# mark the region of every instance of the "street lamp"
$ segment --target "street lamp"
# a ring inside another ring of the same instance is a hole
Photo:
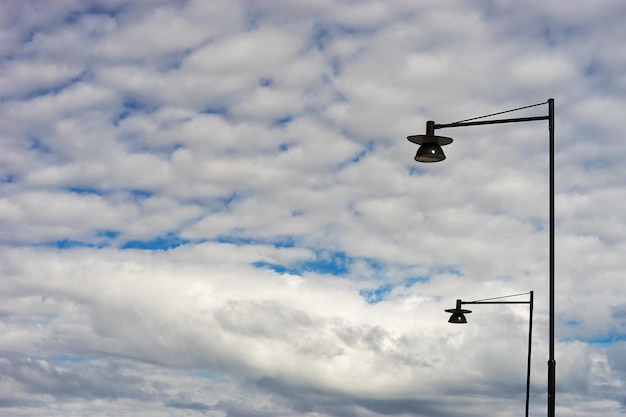
[[[463,309],[461,305],[470,304],[529,304],[529,322],[528,345],[527,370],[526,387],[525,412],[525,416],[528,417],[529,409],[530,387],[531,360],[532,338],[533,304],[534,292],[530,290],[529,295],[529,301],[492,301],[495,300],[517,296],[525,294],[518,294],[507,296],[481,300],[471,301],[463,301],[459,299],[456,300],[456,307],[453,309],[446,309],[445,311],[452,314],[449,320],[449,323],[460,324],[466,324],[467,322],[465,315],[471,313],[471,310]]]
[[[450,144],[453,140],[448,137],[434,135],[434,131],[438,129],[457,127],[523,122],[531,121],[548,120],[549,134],[549,349],[548,372],[548,402],[547,417],[555,417],[555,394],[556,362],[554,356],[554,333],[555,311],[554,307],[555,277],[555,247],[554,243],[555,229],[555,209],[554,164],[554,99],[550,98],[545,102],[455,122],[446,124],[437,124],[433,121],[426,121],[426,135],[419,135],[407,136],[408,140],[420,146],[414,159],[419,162],[439,162],[446,158],[441,146]],[[544,116],[510,118],[506,119],[478,120],[489,117],[524,109],[543,105],[548,104],[548,115]]]

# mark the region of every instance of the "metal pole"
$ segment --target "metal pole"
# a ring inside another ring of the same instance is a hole
[[[550,98],[548,101],[549,111],[549,133],[550,141],[549,145],[550,151],[549,173],[550,179],[550,215],[549,219],[550,227],[550,236],[549,244],[550,248],[549,295],[549,350],[548,373],[548,417],[555,417],[555,410],[556,362],[554,357],[555,331],[555,250],[555,191],[554,156],[555,152],[554,129],[554,99]]]
[[[526,398],[525,417],[529,417],[530,386],[531,364],[532,335],[533,313],[533,308],[534,292],[530,290],[530,303],[529,307],[530,312],[529,317],[529,325],[528,348],[527,370],[526,393]]]

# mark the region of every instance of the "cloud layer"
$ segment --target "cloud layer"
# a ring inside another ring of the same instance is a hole
[[[535,291],[531,416],[545,414],[548,322],[548,188],[547,127],[544,122],[452,129],[440,134],[454,136],[444,163],[424,165],[413,162],[414,147],[405,136],[422,133],[427,119],[445,123],[556,99],[557,315],[557,414],[570,417],[621,416],[626,406],[626,289],[624,281],[626,178],[622,121],[626,108],[626,61],[620,53],[625,6],[617,0],[563,2],[318,1],[32,1],[6,4],[0,12],[0,246],[0,414],[16,416],[120,415],[373,417],[378,416],[503,416],[523,412],[528,306],[475,306],[466,326],[449,326],[443,309],[452,308],[456,299],[473,300]],[[520,116],[545,115],[547,105],[516,112]]]

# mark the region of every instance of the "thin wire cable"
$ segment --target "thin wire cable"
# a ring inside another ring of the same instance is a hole
[[[503,114],[516,111],[539,106],[549,103],[547,101],[545,102],[539,103],[522,107],[504,111],[499,112],[482,116],[471,118],[450,123],[447,125],[452,125],[460,123],[462,123],[475,120],[489,117]]]
[[[506,298],[516,297],[518,296],[530,294],[530,292],[525,292],[527,293],[522,293],[510,295],[503,296],[499,297],[489,298],[479,300],[475,300],[471,302],[476,302],[489,301],[501,299]]]

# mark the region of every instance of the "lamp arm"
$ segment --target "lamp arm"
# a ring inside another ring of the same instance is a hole
[[[529,301],[461,301],[461,305],[468,304],[531,304],[531,302]]]
[[[439,129],[455,127],[461,127],[483,125],[500,124],[522,122],[535,121],[546,120],[550,120],[550,115],[546,116],[539,116],[531,117],[515,118],[501,119],[482,121],[463,122],[459,122],[444,124],[437,124],[433,123],[433,130]]]

